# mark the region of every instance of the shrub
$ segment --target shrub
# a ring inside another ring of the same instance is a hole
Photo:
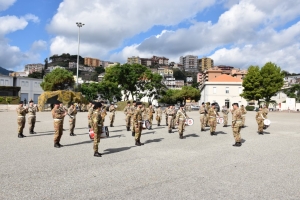
[[[248,111],[253,111],[255,107],[253,106],[247,106],[244,108]]]
[[[6,97],[6,101],[9,105],[12,101],[12,97]]]
[[[0,102],[3,102],[4,100],[4,98],[2,97],[0,97]]]

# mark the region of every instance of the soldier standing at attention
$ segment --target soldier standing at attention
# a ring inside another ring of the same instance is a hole
[[[168,108],[167,106],[163,112],[165,115],[166,122],[166,126],[168,126],[168,114],[167,113],[169,108],[170,110],[170,106],[168,106]]]
[[[36,119],[36,112],[38,112],[38,108],[37,106],[33,106],[33,101],[31,100],[29,101],[28,116],[29,132],[31,134],[36,134],[36,132],[34,132],[35,125]]]
[[[162,117],[162,111],[159,105],[158,104],[158,108],[156,110],[156,114],[157,126],[160,126],[160,124]]]
[[[206,123],[205,119],[206,121],[205,116],[206,111],[205,108],[205,104],[203,101],[202,104],[200,108],[199,109],[200,117],[201,127],[201,131],[205,131],[205,124]]]
[[[103,101],[100,102],[102,106],[101,109],[101,115],[103,122],[104,123],[106,115],[107,115],[106,108],[106,104],[105,106]]]
[[[168,132],[171,133],[172,133],[173,119],[173,118],[175,114],[175,112],[172,105],[170,105],[170,107],[167,111],[166,113],[168,117]]]
[[[259,107],[259,110],[256,115],[256,119],[258,126],[258,133],[259,135],[263,135],[264,119],[268,118],[267,117],[266,111],[265,113],[261,107]]]
[[[62,113],[67,112],[67,110],[61,101],[59,108],[60,109]],[[64,117],[62,120],[62,126],[63,127],[64,123]],[[64,131],[66,130],[64,128],[61,129]]]
[[[52,116],[54,120],[54,131],[55,129],[54,138],[54,147],[59,148],[63,146],[60,144],[60,140],[63,133],[63,120],[67,113],[61,109],[59,109],[61,102],[57,100],[56,104],[55,102],[55,107],[53,108],[51,112],[52,112]]]
[[[137,109],[135,111],[133,116],[133,120],[135,128],[135,145],[138,146],[144,145],[144,144],[140,142],[141,135],[143,123],[142,122],[142,111],[141,113],[142,104],[141,102],[137,102],[136,105],[137,105]]]
[[[132,108],[132,115],[131,119],[132,133],[133,138],[135,135],[135,127],[133,119],[133,114],[134,114],[136,109],[137,109],[136,101],[133,101],[133,104],[131,108]]]
[[[21,101],[19,103],[19,107],[15,110],[17,111],[17,115],[18,131],[18,138],[21,138],[25,137],[27,136],[23,135],[23,130],[25,126],[26,119],[25,117],[28,112],[28,109],[23,107],[23,101]]]
[[[207,102],[206,105],[206,114],[207,112],[206,117],[206,127],[209,127],[209,122],[208,124],[209,121],[208,112],[210,109],[210,102]]]
[[[217,122],[216,118],[218,114],[218,116],[220,115],[216,112],[215,107],[215,103],[212,103],[210,108],[208,112],[209,123],[210,127],[210,132],[211,136],[216,135],[218,135],[215,133]]]
[[[114,103],[112,102],[109,108],[110,116],[109,115],[110,121],[110,127],[113,127],[113,125],[115,117],[115,108],[116,110]]]
[[[152,129],[153,115],[155,112],[152,106],[152,104],[149,104],[149,106],[146,110],[146,111],[148,118],[148,119],[150,123],[150,129],[149,127],[150,131]]]
[[[183,134],[185,123],[185,121],[188,117],[184,109],[183,110],[184,106],[184,105],[181,104],[180,107],[181,108],[177,111],[176,118],[175,120],[178,125],[179,134],[179,138],[182,139],[183,139]]]
[[[175,108],[175,105],[173,105],[174,115],[173,114],[172,125],[172,129],[175,129],[175,126],[176,122],[175,122],[177,111]]]
[[[241,109],[240,109],[242,113],[242,123],[241,128],[244,128],[245,126],[245,116],[247,112],[245,108],[244,109],[244,105],[241,105]]]
[[[68,110],[69,117],[70,117],[69,121],[70,127],[70,136],[75,136],[74,131],[75,126],[76,122],[76,118],[77,112],[76,107],[73,105],[75,104],[71,104]]]
[[[93,109],[92,122],[92,126],[94,133],[94,142],[93,146],[94,154],[95,157],[102,157],[102,153],[101,155],[98,151],[98,147],[100,142],[101,132],[102,134],[103,121],[102,116],[101,109],[103,109],[102,104],[98,102],[94,105]]]
[[[242,122],[242,113],[239,107],[238,103],[233,103],[232,121],[232,125],[233,135],[235,140],[235,144],[233,144],[233,146],[240,147],[242,145],[241,142],[241,138],[240,133]]]
[[[88,108],[88,128],[92,128],[92,116],[94,103],[92,102],[90,102]]]
[[[227,127],[228,125],[228,114],[229,112],[226,106],[223,106],[222,111],[223,115],[224,123],[223,127]]]
[[[126,117],[125,121],[126,121],[127,132],[128,131],[130,131],[130,127],[131,117],[133,113],[132,108],[130,105],[130,103],[128,100],[127,105],[124,109],[124,113]]]

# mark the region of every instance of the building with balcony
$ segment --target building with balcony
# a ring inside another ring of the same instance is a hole
[[[136,57],[137,56],[134,56],[127,58],[127,62],[128,64],[132,64],[136,63],[137,64],[141,64],[141,60],[138,56]]]
[[[174,78],[167,78],[163,80],[163,82],[167,87],[169,89],[181,89],[184,85],[184,80],[177,80]]]
[[[163,68],[159,68],[157,69],[157,73],[164,77],[164,78],[169,77],[171,77],[169,78],[173,77],[173,70],[168,68],[169,67],[165,67]]]
[[[168,65],[169,59],[164,57],[153,56],[152,58],[140,58],[141,62],[142,65],[147,66],[165,65]]]
[[[28,72],[28,74],[32,74],[34,72],[42,72],[43,68],[44,70],[44,65],[40,63],[36,64],[29,64],[25,65],[24,70],[24,72]]]
[[[101,65],[101,61],[100,60],[95,58],[85,57],[84,60],[84,65],[92,67],[99,67]]]
[[[183,65],[183,70],[190,72],[199,72],[198,67],[198,56],[188,55],[186,56],[181,56],[180,59],[180,63],[178,64]]]
[[[214,62],[211,58],[203,57],[205,58],[198,59],[198,65],[200,70],[203,71],[208,70],[214,67]]]

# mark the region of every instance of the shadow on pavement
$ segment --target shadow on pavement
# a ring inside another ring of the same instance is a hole
[[[152,128],[155,129],[162,129],[166,127],[159,126],[159,127]]]
[[[125,137],[124,134],[119,134],[121,135],[116,135],[110,136],[107,138],[111,138],[120,137],[118,138],[122,137]]]
[[[117,153],[120,152],[128,150],[132,148],[133,147],[134,147],[136,146],[131,146],[131,147],[127,147],[113,148],[108,149],[104,150],[104,154],[103,152],[102,155],[109,154]]]
[[[192,134],[184,135],[184,137],[200,137],[200,136],[194,133]]]
[[[154,134],[156,132],[154,131],[150,132],[147,132],[141,134],[143,135],[150,134]]]
[[[122,130],[118,130],[108,131],[111,132],[121,132],[126,130],[120,129]]]
[[[74,146],[84,144],[92,143],[95,141],[91,140],[87,140],[89,141],[80,142],[72,144],[67,144],[62,146]]]
[[[244,139],[239,140],[242,142],[240,143],[245,143],[246,140]]]
[[[146,144],[156,142],[160,142],[165,138],[157,138],[159,139],[146,140],[144,143]]]
[[[214,133],[218,135],[219,134],[228,134],[222,131],[219,131]]]
[[[39,132],[36,134],[30,134],[25,136],[28,137],[32,137],[43,136],[52,135],[55,133],[53,132],[45,134],[39,134]]]

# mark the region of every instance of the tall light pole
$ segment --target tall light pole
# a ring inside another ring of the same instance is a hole
[[[76,24],[78,27],[78,46],[77,61],[77,75],[76,80],[77,78],[76,85],[76,89],[78,89],[78,80],[79,76],[78,78],[79,63],[79,55],[80,41],[80,28],[84,26],[86,24],[84,24],[80,22],[76,22]]]

